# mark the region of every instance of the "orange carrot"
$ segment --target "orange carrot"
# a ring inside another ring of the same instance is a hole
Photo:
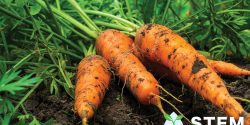
[[[160,78],[165,78],[169,80],[171,80],[175,82],[179,82],[179,81],[176,75],[168,68],[161,64],[151,61],[144,57],[143,56],[138,50],[135,46],[134,42],[132,45],[133,54],[137,56],[147,69],[154,74],[154,75],[159,77]]]
[[[110,67],[106,60],[99,56],[95,55],[93,56],[89,56],[83,59],[80,63],[77,70],[77,81],[75,91],[75,110],[82,119],[83,124],[87,124],[87,120],[92,118],[96,110],[100,105],[109,86],[111,77],[110,68]]]
[[[121,80],[125,83],[126,87],[130,90],[140,103],[148,105],[151,104],[156,106],[160,109],[163,114],[165,112],[163,111],[160,99],[157,95],[159,95],[158,83],[151,73],[146,70],[146,69],[136,56],[132,53],[131,47],[133,41],[129,37],[122,33],[116,30],[107,30],[102,33],[101,33],[96,42],[96,47],[97,53],[101,55],[106,59],[107,59],[112,68],[113,68],[120,77]]]
[[[215,105],[222,109],[227,115],[233,117],[237,119],[241,116],[245,116],[245,125],[250,125],[250,116],[235,99],[231,97],[223,81],[217,74],[209,64],[209,63],[205,57],[197,52],[193,47],[180,36],[169,29],[167,27],[155,24],[150,24],[144,26],[138,30],[135,39],[135,45],[138,49],[143,55],[143,56],[151,61],[156,62],[163,65],[168,68],[177,75],[178,79],[183,83],[187,85],[197,92],[203,97],[211,102]]]
[[[214,70],[221,74],[225,75],[234,76],[245,75],[250,76],[250,71],[240,68],[237,66],[231,63],[229,63],[221,61],[208,60],[209,63]]]
[[[144,57],[143,56],[137,49],[133,43],[132,47],[133,51],[134,54],[139,58],[149,71],[150,71],[155,75],[161,78],[165,78],[171,80],[172,80],[175,82],[179,82],[179,81],[174,72],[173,72],[167,67],[166,67],[163,65],[156,62],[153,62]],[[229,63],[222,61],[208,60],[209,64],[213,69],[215,71],[220,74],[225,75],[231,76],[250,75],[250,71],[240,68],[235,65],[231,63]]]

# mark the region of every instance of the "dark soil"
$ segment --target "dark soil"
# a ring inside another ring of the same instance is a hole
[[[111,84],[111,86],[105,97],[101,106],[98,110],[94,118],[90,122],[90,124],[99,125],[162,125],[165,121],[158,109],[152,106],[148,106],[140,105],[125,87],[123,94],[121,96],[122,88],[122,82],[119,82],[119,80],[114,80]],[[81,125],[81,120],[73,111],[73,100],[65,93],[63,93],[59,96],[55,96],[50,94],[49,90],[45,89],[41,89],[36,91],[26,102],[25,105],[28,111],[37,117],[38,120],[45,122],[51,119],[54,119],[55,123],[60,124],[71,125],[76,124]],[[190,119],[194,116],[224,116],[223,112],[206,101],[196,93],[192,92],[189,88],[178,83],[174,83],[170,81],[164,80],[159,80],[164,88],[183,101],[183,103],[179,103],[163,93],[161,94],[177,107],[184,115]],[[250,99],[250,77],[227,77],[223,76],[222,78],[226,81],[228,89],[233,96],[241,97]],[[164,103],[164,108],[169,114],[175,111],[172,107]],[[241,102],[241,103],[249,113],[250,110],[250,103]],[[245,68],[250,69],[250,64],[244,64]],[[185,125],[189,123],[184,122]],[[39,88],[45,88],[44,86]]]

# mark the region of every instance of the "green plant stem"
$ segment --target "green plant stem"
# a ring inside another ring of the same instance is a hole
[[[132,17],[131,9],[129,4],[129,0],[125,0],[127,9],[128,11],[129,17]]]
[[[98,31],[100,31],[100,30],[95,24],[88,16],[82,9],[78,3],[74,0],[68,0],[68,1],[77,11],[83,20],[87,25],[88,27],[89,25],[90,29]]]
[[[60,10],[61,10],[60,1],[61,0],[56,0],[56,7]]]
[[[105,21],[94,20],[94,21],[97,25],[104,26],[117,29],[126,31],[131,32],[134,30],[132,29],[131,28],[120,25],[118,25],[111,23],[103,22]]]
[[[23,110],[26,116],[28,113],[23,104],[20,105]]]
[[[139,28],[140,27],[144,25],[144,22],[140,22],[139,20],[135,20],[137,19],[130,17],[132,18],[128,18],[138,24]]]
[[[250,12],[250,10],[244,9],[232,9],[230,10],[223,10],[216,13],[216,14],[220,14],[232,12]]]
[[[4,46],[5,51],[7,55],[7,58],[9,58],[9,51],[8,47],[5,36],[4,32],[1,32],[2,41]]]
[[[120,31],[131,36],[135,37],[136,33],[134,32]]]
[[[239,97],[234,97],[235,99],[245,102],[250,103],[250,100],[248,99],[243,98]]]
[[[96,31],[91,30],[86,26],[82,24],[78,21],[66,13],[58,9],[51,5],[50,6],[52,11],[56,14],[60,16],[70,22],[77,27],[93,38],[97,38],[97,34]],[[45,3],[41,0],[36,0],[36,2],[40,4],[43,8],[47,8],[46,7]]]
[[[22,104],[23,104],[25,100],[27,100],[28,97],[33,93],[36,88],[38,88],[38,87],[42,82],[43,81],[39,81],[38,83],[33,86],[31,90],[27,92],[25,96],[19,101],[15,107],[13,112],[12,113],[13,116],[14,114],[21,105]]]
[[[57,67],[57,65],[53,64],[44,63],[30,62],[23,62],[23,65],[30,65],[39,66],[37,65],[42,66],[46,66]],[[4,61],[0,60],[0,62],[3,62],[9,64],[15,64],[19,61]],[[76,67],[74,66],[75,67],[71,66],[66,66],[65,68],[72,70],[76,70]]]
[[[67,93],[73,98],[75,97],[72,95],[72,91],[69,91],[73,89],[73,85],[70,79],[69,80],[69,76],[68,78],[65,71],[66,70],[62,68],[62,64],[61,60],[58,59],[58,68],[62,76],[65,81],[67,86],[65,88],[65,85],[63,85]]]
[[[82,50],[79,48],[79,46],[72,42],[60,35],[46,28],[42,27],[40,27],[42,31],[43,31],[47,33],[52,34],[57,38],[60,40],[64,41],[66,43],[76,49],[80,51]],[[22,21],[24,23],[32,26],[33,24],[32,22],[28,20],[18,16],[14,14],[8,10],[0,6],[0,10],[3,14],[4,13],[9,16],[15,19]]]
[[[59,31],[61,31],[60,28],[60,27],[51,9],[49,5],[48,0],[44,0],[48,9],[49,13],[51,16],[56,28],[57,33],[60,35],[61,35],[63,34]]]
[[[200,54],[204,55],[206,58],[211,59],[211,54],[210,53],[205,51],[197,50]]]
[[[194,16],[199,14],[205,11],[207,9],[203,9],[201,10],[196,12],[188,17],[181,20],[180,20],[169,27],[172,28],[178,25],[179,24],[180,24]]]
[[[80,60],[83,58],[85,57],[83,57],[69,51],[60,51],[60,52],[74,57]]]
[[[215,6],[216,6],[223,4],[227,4],[225,3],[236,1],[234,0],[223,0],[223,1],[216,3],[215,2]]]
[[[187,29],[192,26],[193,23],[186,23],[186,25],[185,25],[179,29],[177,30],[174,31],[178,33],[180,32]]]
[[[64,22],[63,18],[62,20],[59,20],[63,25],[69,29],[74,33],[81,37],[85,40],[89,41],[92,39],[83,34],[79,32],[72,27],[68,24],[65,22]]]
[[[167,11],[169,8],[169,7],[171,0],[168,0],[166,6],[162,17],[161,24],[163,24],[167,13]]]
[[[60,1],[61,0],[56,0],[56,6],[58,10],[61,10]],[[63,27],[59,28],[61,29],[62,36],[66,37],[65,36],[65,33]]]
[[[130,26],[132,27],[130,28],[133,28],[135,30],[139,28],[139,26],[129,21],[119,17],[115,16],[111,14],[99,11],[91,10],[85,10],[86,13],[97,15],[102,16],[108,17],[119,21]]]
[[[35,52],[35,51],[31,53],[26,56],[19,61],[13,66],[11,66],[13,67],[6,72],[14,71],[20,67],[21,66],[22,66],[25,61],[27,62],[30,58]]]

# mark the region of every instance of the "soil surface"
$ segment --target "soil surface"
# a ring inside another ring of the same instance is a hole
[[[122,91],[123,84],[117,77],[112,81],[110,89],[108,91],[102,104],[98,110],[94,118],[90,122],[90,124],[97,125],[163,125],[165,120],[162,115],[158,109],[152,106],[147,106],[139,104],[126,88]],[[81,125],[81,120],[73,111],[73,105],[74,101],[65,93],[61,92],[61,95],[57,96],[50,94],[49,90],[40,88],[47,88],[45,87],[40,87],[25,103],[27,110],[35,116],[42,122],[45,122],[53,118],[55,124],[72,125]],[[161,78],[160,82],[163,87],[184,102],[182,103],[178,102],[173,99],[162,92],[161,95],[177,107],[186,117],[190,119],[194,116],[224,116],[223,112],[206,101],[202,97],[195,93],[190,89],[186,86],[176,83],[162,79]],[[250,77],[231,77],[221,76],[226,81],[226,85],[231,95],[239,97],[246,98],[250,99]],[[178,114],[176,110],[166,103],[164,101],[163,103],[165,111],[170,114],[174,111]],[[250,104],[242,101],[238,100],[249,113],[250,111]],[[250,69],[250,64],[240,64],[245,68]],[[185,125],[189,124],[183,119],[182,120]]]

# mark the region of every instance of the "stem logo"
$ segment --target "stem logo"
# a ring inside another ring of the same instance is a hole
[[[166,120],[164,124],[165,125],[183,125],[182,121],[181,120],[183,117],[183,115],[179,115],[179,116],[174,112],[173,111],[170,115],[166,114],[165,113],[164,117]]]

